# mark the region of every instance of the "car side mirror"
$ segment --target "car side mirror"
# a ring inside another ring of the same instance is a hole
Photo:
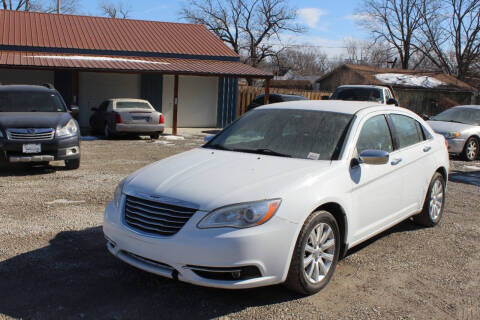
[[[204,142],[208,143],[210,141],[216,136],[214,135],[209,135],[204,137]]]
[[[79,115],[79,111],[80,111],[78,106],[72,105],[69,108],[69,110],[72,115],[73,116],[75,117]]]
[[[385,151],[381,150],[365,150],[361,152],[359,157],[361,162],[370,165],[382,165],[388,163],[389,159],[389,153]]]
[[[330,97],[327,95],[323,95],[322,97],[321,95],[321,100],[329,100]]]
[[[392,104],[396,106],[399,106],[399,104],[397,100],[393,98],[390,98],[389,100],[388,98],[387,105],[392,105]]]

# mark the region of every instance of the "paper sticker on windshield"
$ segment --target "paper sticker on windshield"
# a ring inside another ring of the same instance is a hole
[[[307,157],[309,159],[314,160],[318,160],[320,156],[320,154],[316,153],[310,152]]]

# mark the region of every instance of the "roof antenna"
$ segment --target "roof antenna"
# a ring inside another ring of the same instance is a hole
[[[60,14],[61,12],[61,0],[57,0],[57,14]]]

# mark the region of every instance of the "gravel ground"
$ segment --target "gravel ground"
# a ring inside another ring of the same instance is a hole
[[[112,319],[155,318],[292,319],[480,319],[480,162],[469,163],[453,160],[444,220],[435,228],[419,228],[408,220],[351,251],[338,265],[331,283],[321,293],[308,297],[300,297],[279,286],[237,291],[229,291],[198,287],[161,278],[128,266],[107,253],[101,227],[104,207],[111,198],[116,184],[134,170],[154,161],[200,145],[204,137],[192,134],[183,140],[163,138],[157,141],[145,140],[123,140],[115,141],[89,140],[82,143],[82,164],[80,170],[64,171],[62,163],[53,162],[51,167],[32,168],[24,166],[0,166],[0,318],[70,318],[74,319],[93,318]]]

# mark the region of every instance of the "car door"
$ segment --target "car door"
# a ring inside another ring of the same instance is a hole
[[[351,169],[351,177],[353,182],[352,193],[352,205],[355,209],[356,214],[352,217],[352,221],[354,233],[352,236],[353,243],[357,243],[369,237],[388,224],[392,219],[401,209],[401,199],[403,191],[403,179],[397,167],[389,161],[385,164],[377,165],[370,165],[363,163],[355,165],[355,161],[361,152],[367,150],[381,150],[390,153],[395,152],[391,131],[385,116],[383,113],[377,114],[371,116],[360,125],[360,131],[356,141],[356,153],[353,158]]]
[[[426,139],[425,134],[420,123],[413,118],[405,114],[390,113],[388,118],[393,128],[393,134],[395,143],[397,150],[392,156],[392,161],[400,171],[405,180],[402,201],[403,215],[408,215],[417,210],[421,207],[430,179],[429,175],[431,170],[428,166],[432,162],[428,159],[432,153],[431,139]]]

